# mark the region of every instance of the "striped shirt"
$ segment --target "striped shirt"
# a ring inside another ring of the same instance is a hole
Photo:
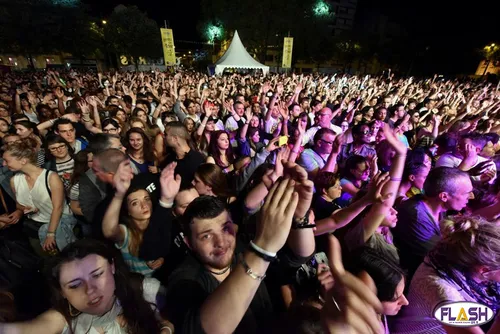
[[[125,261],[129,268],[133,272],[139,273],[147,277],[151,277],[154,271],[146,265],[146,261],[142,260],[135,256],[131,254],[129,249],[130,243],[129,233],[128,228],[124,225],[120,223],[120,228],[125,231],[125,236],[124,240],[122,244],[115,243],[115,245],[121,252]]]
[[[65,191],[68,192],[70,187],[71,176],[72,176],[74,168],[74,161],[71,157],[69,160],[64,162],[58,163],[56,161],[56,170],[60,178],[63,183]]]

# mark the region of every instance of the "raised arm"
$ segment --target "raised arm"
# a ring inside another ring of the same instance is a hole
[[[62,333],[67,323],[63,315],[55,310],[48,310],[32,320],[24,322],[4,324],[0,323],[0,333],[5,334],[27,334],[40,333],[40,329],[43,328],[43,332],[49,334],[58,334]]]
[[[125,160],[120,164],[116,173],[113,178],[113,185],[116,191],[114,196],[104,216],[102,226],[104,236],[116,243],[122,243],[125,237],[125,232],[119,225],[120,210],[127,191],[130,185],[133,175],[130,165],[130,160]]]
[[[231,273],[204,302],[199,312],[201,325],[206,333],[233,333],[238,326],[251,303],[259,286],[268,268],[269,263],[251,251],[246,251],[242,256],[240,262]],[[253,242],[259,247],[270,253],[276,253],[284,246],[289,234],[293,216],[298,203],[298,195],[294,191],[294,187],[291,179],[284,179],[274,185],[262,209],[262,215],[258,225],[256,237]]]

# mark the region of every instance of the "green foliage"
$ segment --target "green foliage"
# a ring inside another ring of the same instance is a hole
[[[232,31],[237,30],[244,44],[251,53],[257,54],[260,60],[264,60],[267,49],[271,45],[282,49],[283,39],[289,33],[294,39],[294,59],[298,58],[316,60],[331,57],[331,30],[328,26],[329,15],[318,16],[313,13],[318,0],[267,0],[264,6],[262,2],[251,0],[201,0],[201,12],[203,19],[198,28],[203,34],[206,30],[207,26],[221,23],[226,31]]]
[[[72,6],[55,5],[52,0],[22,0],[10,1],[0,0],[0,31],[0,50],[4,52],[10,52],[28,55],[55,52],[69,52],[79,57],[93,54],[99,44],[99,38],[90,28],[91,19],[86,13],[83,7],[74,2]]]
[[[135,6],[126,7],[122,5],[118,5],[114,10],[104,27],[104,37],[106,42],[109,43],[110,49],[118,55],[123,55],[130,56],[137,60],[140,57],[161,57],[162,53],[161,38],[159,27],[156,22],[148,17],[146,13],[142,12]]]

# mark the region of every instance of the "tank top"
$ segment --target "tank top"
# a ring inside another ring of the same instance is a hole
[[[52,201],[47,189],[47,185],[50,188],[50,183],[49,181],[51,172],[44,169],[35,182],[32,189],[30,190],[24,174],[22,173],[17,173],[13,178],[16,200],[20,205],[37,208],[38,212],[28,215],[29,218],[41,223],[49,223],[53,209]],[[65,201],[63,204],[63,215],[69,215],[70,213],[69,207]],[[47,176],[47,184],[46,183],[46,174],[49,173]]]

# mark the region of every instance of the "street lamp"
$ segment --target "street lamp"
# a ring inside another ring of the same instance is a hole
[[[313,8],[313,11],[315,15],[320,17],[322,16],[326,16],[330,15],[330,7],[327,3],[322,0],[319,0]]]
[[[223,30],[224,29],[220,26],[212,25],[208,25],[205,32],[209,41],[209,42],[214,43],[215,39],[216,39],[222,36]]]
[[[107,23],[107,21],[106,20],[102,20],[102,24],[106,25]]]

